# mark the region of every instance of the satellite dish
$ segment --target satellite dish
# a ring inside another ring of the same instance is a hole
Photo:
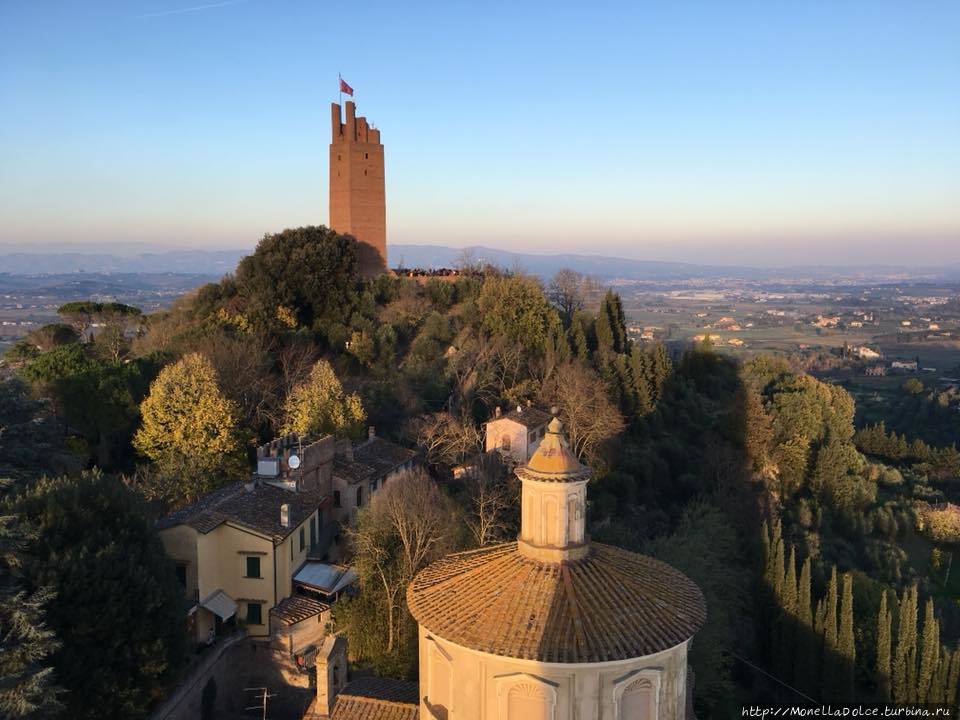
[[[291,469],[296,469],[300,467],[301,462],[299,457],[295,454],[291,454],[288,460],[288,464]]]

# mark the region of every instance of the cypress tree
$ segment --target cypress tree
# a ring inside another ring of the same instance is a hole
[[[652,395],[648,377],[647,356],[638,345],[634,345],[631,349],[630,359],[631,371],[635,388],[636,404],[636,412],[640,415],[645,415],[653,410]]]
[[[794,676],[801,689],[808,694],[813,694],[816,690],[817,666],[815,633],[811,593],[811,562],[809,557],[804,560],[798,585],[797,600],[797,636],[794,648],[795,654],[794,666],[795,670]]]
[[[939,624],[934,613],[934,604],[931,597],[926,602],[919,662],[916,697],[918,703],[927,703],[940,659]]]
[[[574,357],[582,361],[588,360],[589,356],[589,345],[586,332],[584,326],[582,314],[578,313],[575,317],[568,332],[569,334],[569,340]]]
[[[879,700],[883,702],[889,702],[891,698],[890,677],[891,670],[892,614],[888,611],[887,594],[886,588],[882,593],[877,622],[876,678],[878,690]]]
[[[787,564],[785,575],[783,579],[780,604],[781,608],[780,621],[777,625],[779,629],[779,641],[776,646],[777,664],[781,679],[793,678],[793,656],[796,643],[796,632],[798,597],[796,574],[796,550],[792,546]]]
[[[960,648],[952,652],[949,662],[949,669],[946,675],[944,698],[944,702],[951,705],[955,703],[957,698],[957,688],[960,681]]]
[[[619,354],[627,352],[627,336],[625,324],[625,317],[620,296],[611,290],[606,293],[605,302],[609,322],[612,332],[614,352]]]
[[[915,694],[915,670],[910,667],[915,664],[917,610],[914,597],[915,587],[904,589],[900,603],[898,615],[897,644],[894,657],[893,672],[893,701],[899,703],[910,702],[911,695]]]
[[[840,665],[838,677],[838,698],[849,702],[853,700],[854,694],[854,674],[856,657],[854,627],[853,600],[853,580],[850,572],[843,575],[843,590],[840,614],[840,626],[838,640],[839,661]]]
[[[828,692],[827,699],[832,700],[836,698],[835,694],[838,683],[838,631],[837,614],[838,606],[838,583],[836,566],[834,567],[828,584],[827,593],[822,603],[822,634],[823,638],[822,687]]]
[[[614,329],[611,322],[610,290],[601,301],[601,305],[594,324],[597,346],[598,359],[602,362],[606,362],[611,355],[615,353],[615,336]]]
[[[779,527],[777,527],[777,535],[774,539],[773,556],[773,564],[771,568],[771,575],[773,582],[773,588],[778,606],[782,606],[783,587],[785,558],[784,559],[785,551],[783,540],[779,535]]]
[[[662,396],[663,385],[672,373],[673,369],[672,363],[662,342],[657,344],[650,355],[651,383],[653,394],[654,402],[657,403]]]

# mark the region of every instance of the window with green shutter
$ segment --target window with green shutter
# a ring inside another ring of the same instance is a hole
[[[257,625],[262,624],[262,607],[260,603],[247,603],[247,609],[246,624],[253,624]]]
[[[257,556],[246,556],[246,573],[245,577],[250,578],[260,578],[260,558]]]

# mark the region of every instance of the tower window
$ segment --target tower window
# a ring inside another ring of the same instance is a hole
[[[369,154],[367,153],[365,153],[365,159],[369,159]]]

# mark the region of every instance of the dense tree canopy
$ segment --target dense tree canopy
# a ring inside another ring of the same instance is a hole
[[[242,475],[246,469],[244,444],[236,423],[237,409],[233,402],[223,396],[212,366],[204,356],[193,352],[163,369],[150,387],[150,394],[141,404],[142,425],[134,437],[133,446],[156,464],[160,473],[176,478],[179,497],[171,500],[189,500]]]
[[[143,505],[120,481],[93,472],[76,477],[40,480],[7,501],[3,511],[15,514],[36,531],[36,536],[23,560],[23,572],[28,594],[49,587],[54,595],[47,603],[47,622],[63,646],[52,655],[57,681],[64,689],[65,718],[144,718],[156,691],[174,676],[182,662],[186,646],[182,590]]]
[[[331,365],[325,360],[319,360],[314,366],[307,381],[291,390],[284,407],[284,420],[282,432],[303,435],[332,434],[341,436],[358,437],[362,434],[366,417],[360,398],[355,394],[346,394]]]

